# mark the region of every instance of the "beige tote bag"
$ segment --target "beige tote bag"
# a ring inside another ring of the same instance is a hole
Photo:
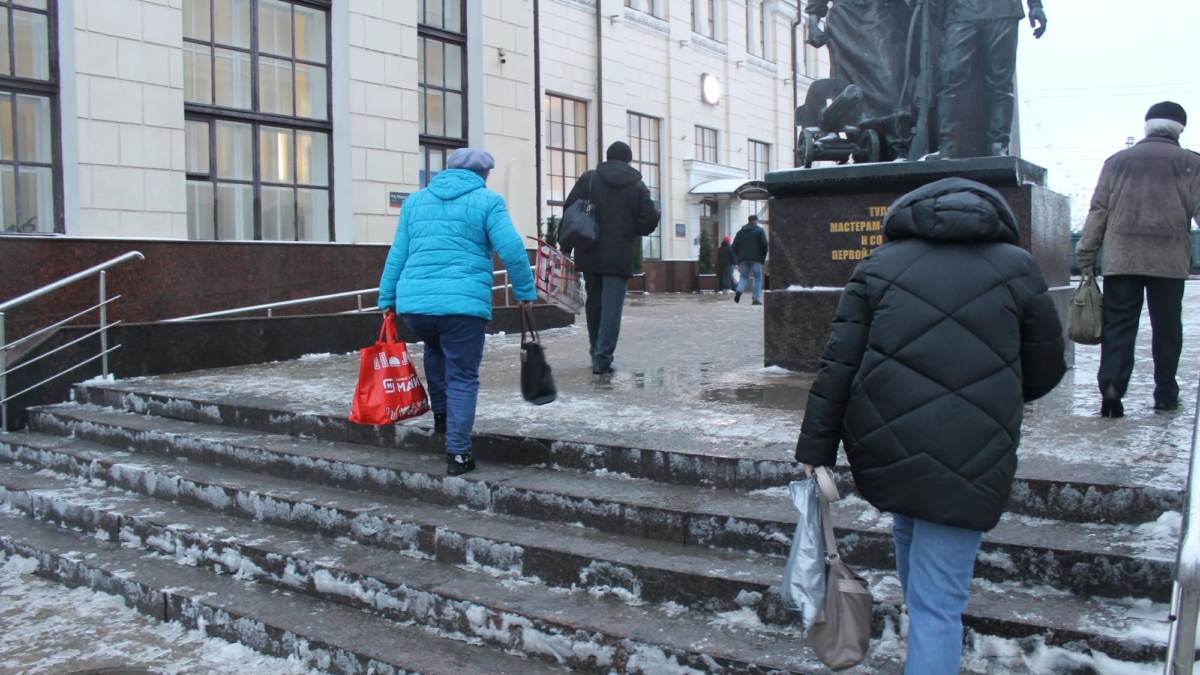
[[[827,587],[823,616],[808,632],[810,643],[818,658],[832,670],[839,671],[855,666],[865,658],[869,647],[873,599],[866,581],[856,575],[839,557],[828,503],[841,499],[829,467],[818,467],[814,473],[818,478],[822,527],[824,535],[827,567]]]

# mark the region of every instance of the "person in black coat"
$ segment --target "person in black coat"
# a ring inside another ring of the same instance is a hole
[[[718,250],[718,264],[720,272],[720,285],[719,290],[723,292],[733,288],[733,271],[737,263],[737,261],[732,249],[729,236],[725,236]]]
[[[846,451],[859,494],[879,510],[892,513],[898,570],[910,616],[906,675],[958,675],[962,641],[961,618],[982,533],[996,526],[1008,500],[1015,473],[1024,404],[1050,393],[1066,372],[1063,330],[1040,269],[1029,253],[1018,247],[1019,231],[1012,212],[998,192],[977,183],[952,177],[901,196],[884,219],[885,242],[859,264],[844,291],[809,399],[795,456],[807,468],[834,465],[840,442]]]
[[[639,237],[651,235],[659,224],[660,215],[639,172],[631,166],[632,150],[626,143],[617,141],[607,149],[607,161],[583,174],[572,189],[563,206],[564,211],[581,198],[590,200],[596,208],[599,237],[595,244],[586,249],[575,251],[574,260],[583,277],[587,295],[585,312],[594,374],[609,374],[613,372],[613,356],[619,336],[623,307],[629,279],[634,271],[634,246],[639,244]]]
[[[752,292],[753,305],[762,305],[763,268],[769,249],[768,238],[764,229],[759,225],[757,214],[751,214],[746,225],[741,228],[733,240],[732,251],[738,263],[740,275],[734,298],[735,302],[739,302],[750,277],[754,277],[753,294]]]

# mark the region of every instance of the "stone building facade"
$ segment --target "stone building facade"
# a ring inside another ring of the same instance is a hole
[[[0,0],[13,37],[0,59],[0,209],[4,233],[60,233],[68,236],[360,243],[390,242],[403,199],[439,171],[449,151],[467,145],[486,148],[498,159],[488,185],[505,196],[520,232],[534,236],[556,212],[577,175],[598,162],[609,142],[627,140],[664,213],[661,232],[644,243],[647,258],[695,259],[700,228],[727,235],[766,202],[743,201],[766,171],[790,165],[793,149],[792,105],[812,78],[829,68],[816,51],[799,46],[793,75],[793,39],[804,40],[793,0]]]

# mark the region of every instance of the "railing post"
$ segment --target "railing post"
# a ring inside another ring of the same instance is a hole
[[[272,318],[273,316],[273,310],[272,308],[268,308],[267,313],[268,318]]]
[[[363,310],[363,302],[362,295],[360,294],[356,296],[357,300],[357,309],[360,314]]]
[[[505,307],[511,307],[511,282],[508,275],[507,270],[503,276],[505,288]]]
[[[1171,633],[1173,640],[1171,646],[1173,653],[1172,659],[1168,666],[1168,675],[1193,675],[1196,647],[1196,634],[1198,619],[1200,615],[1200,591],[1179,587],[1178,605],[1175,624]]]
[[[7,371],[5,325],[5,313],[0,311],[0,402],[7,398]],[[4,402],[0,404],[0,434],[7,433],[7,403]]]
[[[106,271],[101,270],[99,274],[99,315],[101,350],[102,355],[101,359],[102,375],[107,378],[109,371],[108,357],[107,353],[108,349],[107,326],[106,285]]]

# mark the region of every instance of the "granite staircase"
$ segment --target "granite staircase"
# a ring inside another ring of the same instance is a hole
[[[264,401],[163,395],[138,382],[90,382],[77,387],[74,403],[31,409],[29,430],[0,436],[0,552],[38,559],[41,575],[122,596],[137,609],[278,656],[293,656],[330,673],[628,673],[645,675],[827,673],[808,649],[794,618],[779,603],[778,586],[795,519],[785,487],[798,473],[791,462],[481,435],[475,445],[481,468],[460,478],[446,477],[440,440],[424,427],[364,428],[335,417],[289,411]],[[1151,663],[1165,658],[1166,610],[1173,570],[1173,543],[1152,533],[1181,509],[1182,492],[1044,464],[1024,466],[1001,526],[985,536],[967,616],[966,672],[994,672],[1031,658],[1051,672],[1092,673],[1111,661]],[[869,661],[849,673],[901,673],[904,618],[886,517],[852,494],[848,471],[838,475],[847,496],[833,514],[845,558],[871,580],[874,590],[876,647]]]

